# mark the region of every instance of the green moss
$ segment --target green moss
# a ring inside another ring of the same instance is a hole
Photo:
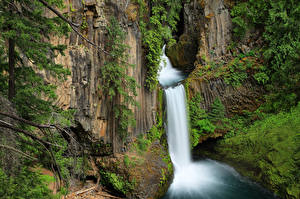
[[[101,174],[101,176],[103,179],[102,183],[106,185],[106,186],[110,186],[112,188],[116,191],[125,195],[130,191],[132,191],[134,187],[134,181],[132,182],[130,182],[126,180],[121,176],[118,175],[118,174],[110,172],[106,172],[102,171]]]
[[[298,198],[300,194],[300,186],[298,182],[300,181],[300,175],[299,171],[300,161],[299,153],[300,145],[300,104],[289,113],[282,112],[276,115],[271,115],[260,121],[257,121],[246,130],[247,133],[241,133],[237,135],[223,140],[218,143],[215,148],[221,158],[222,159],[234,165],[243,174],[252,178],[266,186],[277,194],[284,198]]]

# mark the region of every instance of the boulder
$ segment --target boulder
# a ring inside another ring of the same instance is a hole
[[[186,34],[184,34],[180,36],[179,41],[175,44],[167,48],[166,54],[170,59],[173,66],[173,67],[177,68],[182,71],[187,72],[191,72],[194,68],[194,63],[196,59],[196,56],[198,49],[197,41],[190,37]]]

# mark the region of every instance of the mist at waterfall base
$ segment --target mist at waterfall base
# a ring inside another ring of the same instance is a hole
[[[166,102],[167,118],[167,132],[169,151],[172,162],[174,166],[174,179],[163,199],[237,199],[270,199],[275,197],[257,185],[239,175],[234,169],[224,164],[211,160],[205,160],[193,162],[191,156],[187,121],[186,100],[184,87],[179,82],[184,79],[184,75],[172,67],[171,62],[165,54],[165,45],[163,51],[163,55],[161,56],[160,71],[158,75],[158,79],[160,83],[164,88]]]

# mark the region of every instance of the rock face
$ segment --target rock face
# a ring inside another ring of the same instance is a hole
[[[226,84],[222,78],[216,78],[208,80],[201,78],[190,78],[186,81],[189,81],[189,92],[190,96],[195,96],[193,95],[200,92],[203,100],[199,103],[201,104],[201,108],[206,109],[210,109],[211,104],[213,103],[216,98],[219,98],[225,107],[228,115],[237,114],[242,114],[243,110],[254,111],[258,108],[261,103],[264,90],[250,81],[246,81],[242,86],[238,87],[234,87]]]
[[[138,85],[135,99],[140,107],[130,107],[134,113],[136,121],[135,127],[130,127],[127,142],[122,142],[117,130],[118,121],[114,116],[114,106],[119,103],[119,99],[109,100],[110,97],[101,92],[101,86],[102,78],[100,74],[101,68],[108,59],[108,55],[89,44],[72,31],[67,38],[52,37],[51,41],[56,44],[62,44],[67,45],[66,56],[60,56],[56,58],[56,62],[62,64],[71,71],[71,75],[65,82],[60,82],[52,78],[44,71],[45,80],[58,85],[57,92],[58,98],[55,104],[64,109],[76,109],[75,119],[77,122],[77,127],[75,130],[85,137],[90,137],[95,147],[98,155],[104,154],[107,157],[100,158],[97,156],[91,158],[91,162],[93,166],[93,172],[89,175],[98,177],[100,172],[109,174],[109,180],[117,177],[125,180],[122,188],[129,186],[134,186],[134,192],[125,194],[130,198],[151,198],[156,195],[160,185],[160,180],[164,174],[160,171],[166,167],[160,156],[152,151],[148,152],[140,158],[144,161],[141,165],[131,168],[124,165],[124,153],[132,140],[140,134],[148,132],[152,126],[156,123],[156,114],[158,111],[158,104],[157,91],[149,92],[144,86],[146,75],[146,69],[143,58],[144,56],[141,41],[141,34],[138,27],[137,17],[138,9],[136,5],[127,0],[87,0],[83,1],[79,0],[71,0],[67,4],[64,12],[69,15],[71,19],[74,23],[81,24],[80,31],[85,37],[103,49],[110,49],[106,44],[108,40],[108,36],[106,27],[112,17],[116,18],[123,30],[127,33],[125,42],[129,47],[129,63],[136,66],[127,70],[127,74],[133,77]],[[105,179],[102,177],[100,183],[105,184]],[[137,181],[133,184],[133,176]],[[50,17],[54,14],[48,13]],[[159,144],[155,147],[161,147]]]
[[[232,1],[216,0],[202,0],[200,1],[193,1],[184,4],[184,33],[197,40],[198,44],[198,50],[194,64],[196,68],[201,68],[212,63],[221,63],[225,64],[234,58],[228,48],[229,45],[232,40],[231,35],[232,25],[229,10]],[[261,103],[255,99],[260,99],[264,91],[252,81],[250,80],[238,88],[226,84],[222,77],[202,77],[198,75],[191,74],[187,81],[190,95],[191,96],[197,93],[201,93],[203,100],[201,103],[202,108],[207,110],[216,98],[219,98],[225,106],[228,114],[241,112],[243,110],[255,110]]]
[[[106,143],[112,143],[114,152],[121,151],[123,146],[116,131],[117,125],[112,111],[113,107],[116,102],[110,102],[106,96],[100,91],[101,83],[100,69],[107,57],[105,53],[96,49],[86,42],[81,39],[78,35],[72,32],[69,37],[63,38],[54,37],[50,40],[54,43],[64,44],[68,47],[65,52],[66,56],[60,56],[56,58],[57,62],[62,64],[70,70],[72,74],[64,84],[48,78],[48,81],[55,82],[58,86],[57,92],[58,96],[57,105],[65,109],[71,108],[77,110],[76,115],[76,119],[86,132],[89,132],[94,140],[102,140]],[[146,72],[143,62],[143,50],[141,46],[141,36],[133,12],[136,8],[126,0],[113,0],[109,1],[101,0],[88,0],[84,1],[78,0],[71,0],[66,6],[65,13],[71,16],[72,21],[81,25],[80,30],[88,39],[104,49],[107,38],[106,26],[112,16],[116,17],[123,29],[127,32],[126,43],[130,48],[129,57],[129,63],[134,64],[135,68],[130,69],[126,72],[135,78],[138,84],[136,100],[141,106],[132,108],[134,112],[136,120],[136,126],[130,130],[132,136],[148,131],[152,127],[156,120],[155,115],[157,102],[156,97],[156,91],[149,93],[144,86]],[[46,73],[45,77],[50,77]],[[130,16],[126,14],[130,12]]]
[[[211,60],[216,59],[220,59],[231,54],[227,51],[227,47],[231,40],[231,31],[232,25],[230,16],[229,11],[223,0],[199,0],[197,1],[192,1],[184,4],[184,34],[189,36],[192,40],[197,42],[198,46],[198,52],[196,58],[195,67],[199,64],[204,64],[207,59]]]
[[[169,47],[166,52],[167,55],[170,59],[172,63],[173,67],[177,68],[182,71],[187,72],[191,72],[194,68],[194,63],[196,59],[197,50],[198,50],[197,42],[195,42],[192,38],[185,34],[184,34],[180,36],[179,41],[175,44]]]

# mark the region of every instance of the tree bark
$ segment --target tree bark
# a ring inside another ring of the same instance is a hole
[[[15,96],[15,40],[14,40],[10,38],[9,41],[9,82],[8,95],[8,99],[11,101]]]

